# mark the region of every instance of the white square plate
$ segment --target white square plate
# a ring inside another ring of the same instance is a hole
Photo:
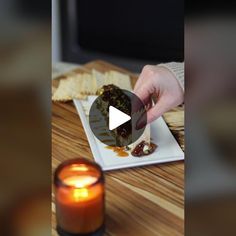
[[[167,125],[161,116],[159,119],[158,119],[151,124],[151,132],[152,142],[158,145],[157,149],[150,155],[142,157],[133,157],[131,154],[127,157],[118,157],[115,152],[111,150],[106,148],[106,145],[101,142],[94,136],[92,131],[89,125],[88,118],[85,113],[83,107],[90,107],[95,97],[93,96],[86,101],[74,100],[74,103],[78,112],[90,145],[95,161],[101,166],[103,170],[111,170],[125,168],[154,164],[182,160],[184,159],[184,153],[171,133]]]

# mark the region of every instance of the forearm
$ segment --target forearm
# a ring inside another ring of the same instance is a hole
[[[162,63],[157,65],[163,67],[164,67],[170,70],[174,75],[179,82],[181,86],[183,89],[184,91],[184,63],[182,62],[183,63],[175,62],[171,62],[169,63]]]

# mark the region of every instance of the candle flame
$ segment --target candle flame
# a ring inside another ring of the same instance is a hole
[[[81,188],[79,189],[74,189],[73,192],[73,196],[76,201],[78,201],[82,198],[84,198],[88,197],[88,190],[85,188]]]
[[[71,176],[73,177],[69,177],[64,180],[64,182],[68,185],[78,188],[82,188],[86,186],[90,185],[96,182],[97,179],[95,177],[87,176]]]
[[[82,164],[76,165],[78,164],[75,164],[71,166],[71,170],[74,171],[88,171],[88,167],[86,165]]]

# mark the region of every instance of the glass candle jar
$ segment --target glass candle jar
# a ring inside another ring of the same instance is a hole
[[[104,212],[105,208],[104,201],[104,177],[101,168],[96,164],[86,159],[80,158],[78,159],[68,160],[59,165],[55,172],[54,178],[56,211],[57,229],[59,235],[102,235],[104,220]]]

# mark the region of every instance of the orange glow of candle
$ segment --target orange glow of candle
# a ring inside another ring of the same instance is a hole
[[[57,169],[54,176],[55,190],[56,205],[57,225],[65,232],[73,234],[86,234],[94,232],[102,226],[104,222],[104,181],[102,172],[99,166],[84,159],[74,159],[66,162],[60,165]]]
[[[76,202],[80,201],[81,199],[86,198],[89,196],[88,191],[86,188],[81,188],[83,189],[75,189],[73,193],[73,196]]]

